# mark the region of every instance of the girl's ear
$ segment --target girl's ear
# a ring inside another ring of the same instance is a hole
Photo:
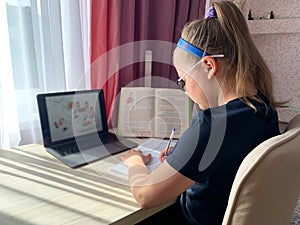
[[[213,57],[207,56],[206,56],[202,59],[202,63],[207,67],[208,71],[208,79],[212,79],[215,74],[217,71],[217,65],[216,61]]]

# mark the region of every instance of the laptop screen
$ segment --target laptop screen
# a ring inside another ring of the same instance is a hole
[[[72,138],[100,132],[107,129],[106,112],[101,109],[100,105],[103,105],[102,108],[106,107],[102,104],[101,99],[103,99],[103,91],[97,90],[90,90],[88,91],[66,92],[42,94],[38,95],[38,102],[42,127],[43,138],[46,145],[55,142],[57,142]]]
[[[79,136],[88,134],[92,133],[96,131],[101,131],[103,128],[101,120],[101,115],[99,109],[98,97],[97,93],[82,93],[75,95],[66,95],[46,97],[46,107],[47,107],[50,129],[50,134],[53,142],[73,137],[76,135]]]

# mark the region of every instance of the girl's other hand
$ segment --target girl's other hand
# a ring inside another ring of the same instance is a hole
[[[140,150],[137,150],[131,149],[120,156],[121,161],[126,165],[129,166],[134,166],[142,164],[146,165],[150,160],[152,156],[151,155],[151,154],[144,155]]]

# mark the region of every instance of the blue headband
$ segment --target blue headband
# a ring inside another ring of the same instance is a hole
[[[177,44],[178,47],[200,58],[201,58],[205,56],[208,56],[211,55],[198,48],[194,46],[188,42],[181,38],[180,38]]]

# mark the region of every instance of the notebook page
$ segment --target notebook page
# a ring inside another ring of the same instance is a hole
[[[167,147],[168,140],[165,140],[153,138],[149,138],[144,142],[137,147],[136,149],[140,149],[143,154],[149,154],[149,152],[152,156],[151,160],[146,165],[150,171],[152,171],[158,167],[161,163],[159,159],[159,152]],[[111,168],[111,172],[118,173],[124,175],[128,175],[128,168],[121,162]],[[171,143],[171,147],[175,145],[175,143]]]

